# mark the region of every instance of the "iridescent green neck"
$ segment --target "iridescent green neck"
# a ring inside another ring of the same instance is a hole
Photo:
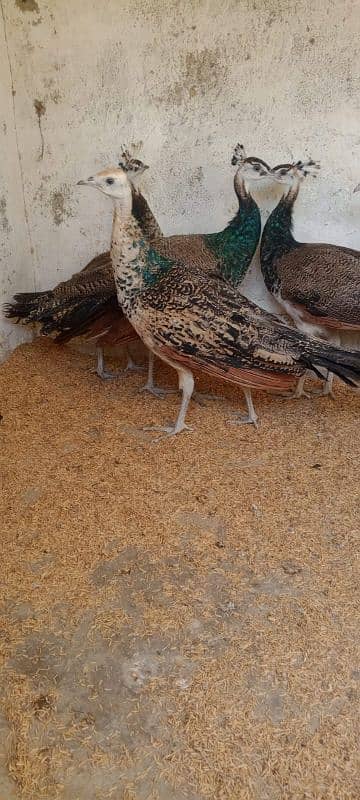
[[[282,198],[270,215],[264,227],[261,243],[260,252],[261,269],[268,291],[275,292],[279,289],[279,282],[276,264],[278,258],[301,245],[294,238],[292,233],[293,221],[293,206],[298,193],[298,188],[293,188]]]
[[[204,239],[207,246],[218,259],[221,272],[224,277],[236,286],[241,283],[249,267],[256,249],[261,233],[261,216],[257,205],[251,196],[247,194],[239,197],[239,210],[227,227],[221,232],[205,235]]]

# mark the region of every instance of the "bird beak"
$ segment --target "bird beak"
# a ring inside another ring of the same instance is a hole
[[[80,186],[88,185],[93,186],[91,185],[96,186],[96,185],[93,178],[90,178],[91,179],[77,181],[79,182],[75,185]]]
[[[353,192],[355,193],[360,191],[360,183],[354,188]]]
[[[269,175],[269,177],[274,181],[279,183],[283,183],[284,182],[282,178],[278,176],[274,171],[273,173],[271,169]]]

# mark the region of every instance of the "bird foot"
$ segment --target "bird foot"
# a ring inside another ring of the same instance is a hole
[[[146,371],[146,367],[145,366],[136,364],[130,357],[125,368],[122,372],[122,374],[126,374],[130,372],[138,372],[142,373]]]
[[[216,395],[196,392],[194,392],[191,399],[195,402],[202,406],[206,405],[206,400],[224,401],[225,398]]]
[[[175,425],[161,426],[146,426],[141,430],[148,431],[152,431],[161,432],[166,435],[158,437],[155,441],[159,441],[162,439],[168,438],[178,434],[184,431],[192,431],[193,428],[185,424],[179,426]]]
[[[299,390],[295,389],[294,391],[280,393],[278,396],[282,397],[286,399],[300,399],[302,398],[311,399],[312,395],[311,393],[307,392],[306,393],[304,389]]]
[[[233,418],[226,420],[227,424],[241,425],[242,424],[253,424],[257,430],[258,427],[258,416],[252,416],[249,414],[245,416],[240,415],[238,412],[231,412],[235,415]]]
[[[325,386],[319,389],[314,389],[311,394],[310,397],[316,398],[321,397],[329,397],[334,400],[335,400],[335,396],[331,388],[328,388],[325,384]]]
[[[121,376],[124,373],[121,371],[115,371],[113,372],[110,370],[105,369],[101,370],[95,367],[95,368],[90,369],[90,373],[95,374],[97,374],[100,379],[105,381],[108,380],[113,380]]]
[[[171,394],[176,394],[177,390],[166,389],[155,386],[151,384],[146,384],[139,389],[139,393],[148,393],[153,395],[156,397],[163,399],[167,396]]]

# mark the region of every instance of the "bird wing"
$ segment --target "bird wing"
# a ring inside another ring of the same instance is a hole
[[[101,340],[102,345],[114,346],[125,344],[138,338],[137,334],[118,305],[116,298],[112,298],[105,303],[94,304],[91,311],[88,304],[83,307],[78,303],[59,319],[56,326],[57,335],[55,341],[60,344],[64,344],[77,336],[82,336],[87,340],[96,341]]]
[[[312,319],[330,327],[360,329],[360,252],[351,249],[325,244],[303,244],[278,258],[275,265],[280,281],[280,290],[282,298],[303,309],[308,319]]]
[[[111,296],[116,294],[113,269],[110,257],[106,254],[102,254],[94,259],[82,270],[56,286],[51,293],[55,303],[69,300],[73,298],[95,295]]]
[[[190,264],[209,273],[218,271],[218,260],[216,257],[206,245],[203,236],[199,234],[192,234],[190,235],[175,235],[168,237],[164,237],[156,238],[151,241],[151,247],[167,259],[171,260],[180,264]]]
[[[306,350],[306,345],[300,346],[299,341],[307,338],[284,325],[274,316],[257,307],[229,285],[215,277],[205,275],[198,269],[190,270],[177,265],[156,286],[141,293],[139,313],[140,323],[136,325],[140,335],[151,341],[154,351],[185,365],[190,365],[233,382],[266,388],[282,389],[293,383],[306,370],[301,360]]]
[[[86,265],[81,271],[72,276],[69,280],[74,280],[80,275],[85,274],[83,273],[97,272],[98,269],[105,269],[107,272],[111,266],[111,258],[110,251],[107,251],[96,256],[89,262]]]

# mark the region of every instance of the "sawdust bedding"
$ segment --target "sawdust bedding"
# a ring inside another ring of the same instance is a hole
[[[175,418],[178,397],[160,401],[137,393],[141,375],[105,384],[89,371],[94,359],[42,339],[17,349],[0,370],[2,491],[2,685],[5,701],[0,727],[7,755],[0,763],[0,797],[75,800],[237,800],[359,800],[359,663],[358,544],[359,400],[338,382],[335,399],[289,401],[258,395],[254,398],[261,422],[259,430],[226,425],[230,408],[239,408],[239,393],[227,386],[225,401],[191,406],[189,420],[194,432],[156,443],[140,426]],[[166,385],[174,377],[162,366],[157,377]],[[203,391],[220,389],[204,381]]]

